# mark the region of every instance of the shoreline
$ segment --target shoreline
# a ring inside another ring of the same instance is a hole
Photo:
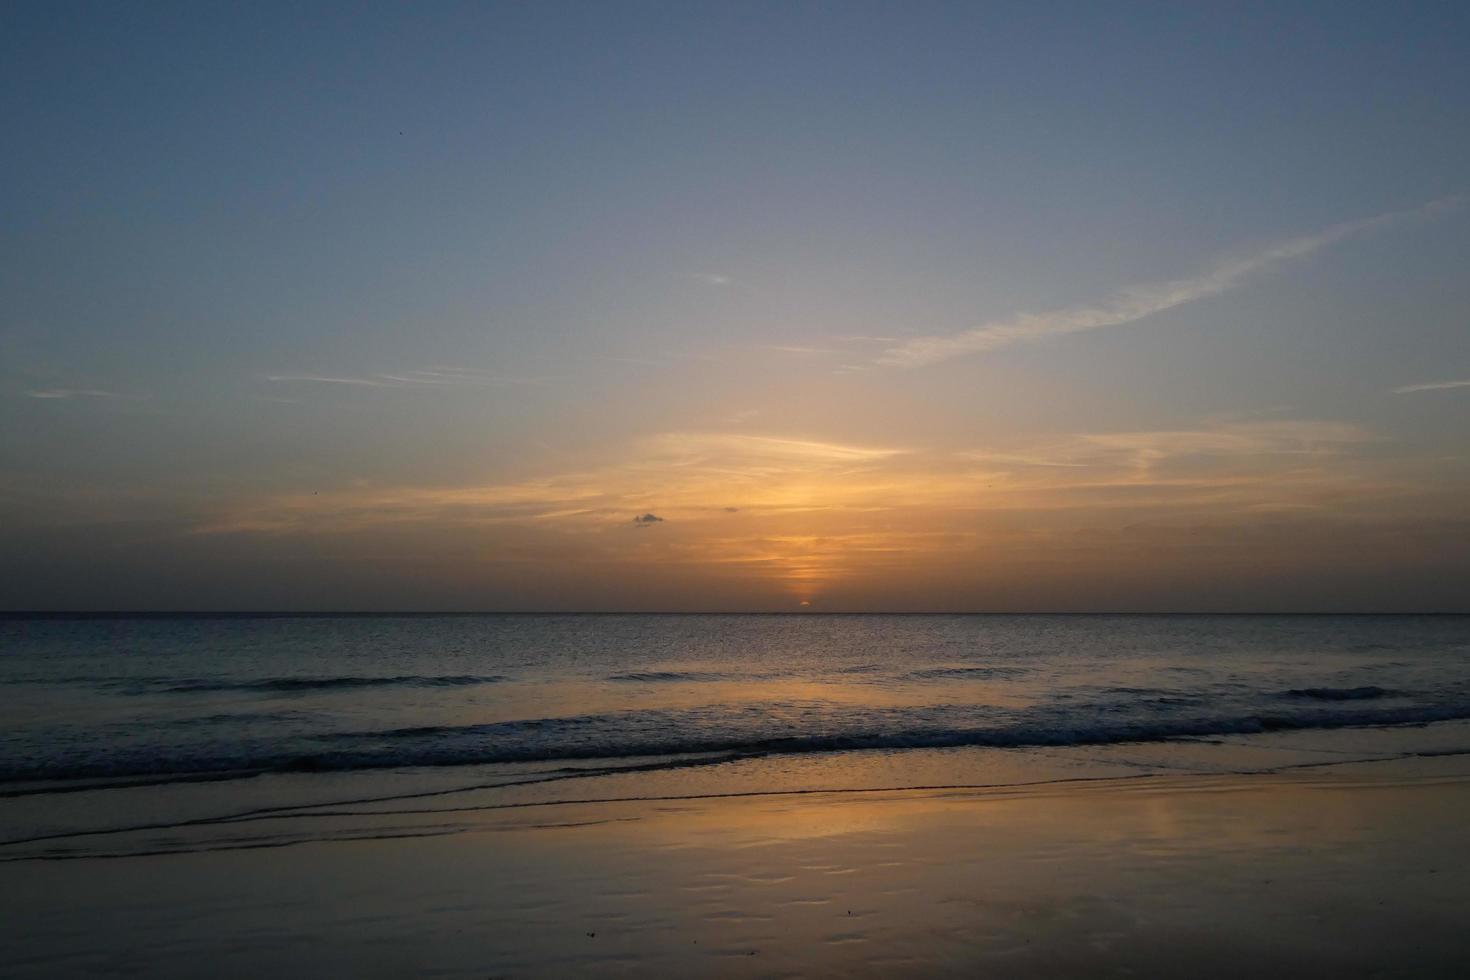
[[[1366,772],[1372,765],[1407,772],[1426,760],[1470,758],[1470,721],[1448,721],[1423,725],[1278,731],[1232,736],[1065,746],[993,748],[980,746],[727,754],[409,768],[185,775],[181,778],[20,784],[7,791],[7,811],[0,825],[0,865],[29,861],[68,860],[309,843],[341,838],[350,818],[386,834],[413,834],[432,820],[453,821],[456,832],[468,832],[497,813],[548,807],[736,801],[748,799],[913,793],[1040,794],[1054,787],[1114,786],[1133,781],[1216,777],[1281,780],[1317,772]]]

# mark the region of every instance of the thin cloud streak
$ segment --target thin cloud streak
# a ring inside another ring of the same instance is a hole
[[[119,397],[116,393],[97,389],[59,389],[50,389],[32,390],[26,392],[27,397],[45,400],[55,400],[77,398],[112,398]]]
[[[1222,261],[1199,276],[1129,287],[1098,304],[1073,307],[1035,314],[1023,314],[955,334],[920,337],[883,351],[874,362],[884,366],[919,367],[954,358],[1085,331],[1128,324],[1165,311],[1229,291],[1254,274],[1280,264],[1305,257],[1348,238],[1407,220],[1438,217],[1460,207],[1466,199],[1458,195],[1437,200],[1414,209],[1397,211],[1335,225],[1315,234],[1292,239],[1241,258]]]
[[[297,374],[293,375],[264,375],[264,380],[274,383],[312,383],[382,387],[395,387],[400,385],[390,380],[379,378],[339,377],[309,374]]]
[[[1422,383],[1406,385],[1391,389],[1392,393],[1403,394],[1429,391],[1453,389],[1465,387],[1470,387],[1470,379]]]
[[[762,349],[780,353],[803,355],[831,354],[839,352],[833,348],[795,345],[781,345],[769,344],[762,345]]]
[[[262,376],[269,383],[338,385],[386,388],[421,387],[490,387],[521,384],[528,385],[544,384],[546,379],[532,378],[502,377],[474,369],[440,366],[430,368],[374,374],[365,376],[331,375],[312,373],[271,374]]]

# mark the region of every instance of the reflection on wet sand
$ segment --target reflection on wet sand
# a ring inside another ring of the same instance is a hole
[[[613,974],[707,976],[884,975],[1238,975],[1242,970],[1282,975],[1451,976],[1466,951],[1456,909],[1470,879],[1461,814],[1470,803],[1470,762],[1451,756],[1253,776],[1160,777],[960,790],[790,794],[517,806],[427,818],[411,840],[403,823],[368,840],[309,843],[274,855],[236,851],[125,859],[21,862],[27,889],[7,888],[3,911],[25,940],[7,953],[10,968],[46,976],[129,965],[158,976],[187,976],[210,951],[229,948],[232,967],[246,973],[489,976]],[[101,914],[80,927],[73,905],[83,893]],[[354,832],[370,829],[363,816],[320,814]]]

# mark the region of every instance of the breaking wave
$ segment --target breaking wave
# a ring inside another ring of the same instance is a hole
[[[1378,686],[1361,686],[1349,688],[1333,688],[1329,687],[1292,689],[1284,692],[1284,697],[1301,700],[1334,701],[1369,700],[1390,696],[1394,693]]]
[[[633,671],[608,675],[605,679],[610,681],[655,683],[666,682],[701,682],[731,680],[738,676],[729,673],[696,671]]]
[[[989,666],[947,666],[915,670],[903,675],[907,679],[927,680],[940,679],[980,680],[994,678],[1014,677],[1026,672],[1024,668]]]
[[[1207,715],[1161,711],[1149,717],[1129,717],[1104,703],[1085,706],[1080,710],[1023,712],[986,722],[973,708],[937,706],[920,709],[833,710],[798,705],[783,713],[754,712],[748,709],[658,710],[534,719],[463,726],[433,726],[315,736],[286,752],[280,744],[259,751],[161,758],[131,755],[73,765],[12,766],[0,770],[0,782],[217,773],[317,772],[694,755],[713,753],[741,756],[863,750],[891,750],[974,746],[998,748],[1071,747],[1296,730],[1425,724],[1470,718],[1470,702],[1396,707],[1335,707],[1323,702],[1285,711]]]

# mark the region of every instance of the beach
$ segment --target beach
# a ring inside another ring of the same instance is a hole
[[[236,824],[177,827],[9,847],[0,875],[4,946],[0,966],[6,976],[446,976],[1304,976],[1395,977],[1458,976],[1469,949],[1461,903],[1470,881],[1465,813],[1470,811],[1470,756],[1426,754],[1386,761],[1325,764],[1256,774],[1079,776],[969,788],[772,790],[733,786],[724,793],[675,792],[656,775],[625,773],[577,796],[608,799],[578,803],[545,791],[509,801],[501,791],[424,791],[419,799],[302,809]],[[1000,775],[1006,762],[967,748],[927,762]],[[1422,729],[1413,735],[1429,747],[1435,733]]]
[[[1470,886],[1470,670],[1465,617],[1062,617],[746,616],[180,617],[0,620],[0,684],[11,711],[0,749],[0,975],[23,977],[410,977],[1237,976],[1454,977],[1470,951],[1460,900]]]

